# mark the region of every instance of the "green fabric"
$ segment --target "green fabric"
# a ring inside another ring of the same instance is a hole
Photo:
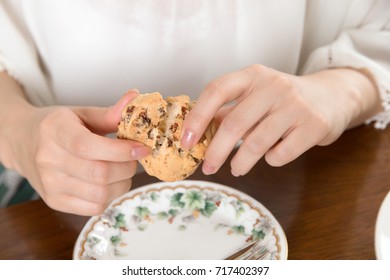
[[[0,163],[0,207],[5,207],[11,205],[17,204],[22,202],[37,198],[38,196],[34,189],[31,186],[27,180],[21,176],[17,172],[4,168]]]
[[[2,201],[8,191],[8,188],[4,185],[6,184],[1,183],[0,186],[0,201]]]
[[[33,199],[36,195],[36,193],[34,189],[31,186],[28,181],[24,179],[19,187],[17,191],[10,201],[8,202],[8,206],[16,204]]]

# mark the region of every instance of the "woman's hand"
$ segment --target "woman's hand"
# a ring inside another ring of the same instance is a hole
[[[195,106],[187,116],[183,127],[182,146],[188,149],[196,143],[213,117],[220,123],[219,127],[206,152],[202,171],[207,174],[215,173],[225,161],[240,139],[244,140],[231,161],[232,174],[236,176],[245,175],[263,155],[266,161],[273,166],[281,166],[293,160],[315,145],[327,145],[335,141],[345,129],[361,123],[366,119],[380,110],[379,98],[376,90],[368,75],[354,69],[339,69],[327,70],[307,76],[295,76],[279,72],[261,65],[253,65],[242,70],[225,75],[209,83],[204,90]]]
[[[9,165],[17,170],[26,177],[47,204],[54,209],[65,212],[83,215],[95,215],[101,213],[113,199],[128,191],[131,186],[131,179],[136,171],[136,160],[145,156],[150,153],[150,149],[142,144],[127,140],[111,139],[102,135],[116,131],[122,108],[138,93],[131,91],[121,98],[115,106],[108,108],[84,107],[77,108],[59,107],[52,107],[40,108],[30,107],[25,112],[25,118],[17,123],[18,129],[13,131],[14,141],[10,143]]]

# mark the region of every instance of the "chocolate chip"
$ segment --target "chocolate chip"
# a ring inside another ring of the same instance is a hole
[[[135,108],[135,106],[130,106],[132,107],[127,107],[126,112],[126,114],[132,114]]]
[[[177,131],[178,127],[178,123],[175,123],[171,125],[170,130],[173,134],[174,133]]]
[[[166,114],[166,112],[163,107],[159,107],[158,111],[160,112],[160,117],[163,118]]]
[[[147,134],[149,139],[153,139],[152,135],[153,129],[150,129]]]
[[[150,125],[151,123],[151,119],[148,117],[146,112],[144,111],[139,114],[139,118],[141,118],[144,125],[147,125],[145,124]]]
[[[193,156],[191,156],[196,164],[197,166],[200,162],[201,161],[197,158]]]

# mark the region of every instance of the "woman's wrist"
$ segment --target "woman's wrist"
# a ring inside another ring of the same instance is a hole
[[[22,89],[15,80],[14,80],[5,73],[0,73],[0,96],[2,101],[0,105],[0,120],[2,124],[0,132],[0,160],[3,165],[9,168],[18,170],[19,169],[14,157],[15,150],[23,149],[22,145],[26,145],[30,140],[26,133],[31,127],[31,121],[36,110],[38,109],[29,103],[25,97]]]
[[[346,130],[364,123],[364,121],[378,113],[382,110],[381,101],[377,88],[373,79],[368,71],[349,68],[336,68],[322,71],[304,77],[312,80],[319,85],[328,89],[328,91],[337,102],[336,106],[338,106],[337,110],[344,115]]]

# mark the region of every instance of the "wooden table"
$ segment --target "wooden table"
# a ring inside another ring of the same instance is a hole
[[[315,147],[293,162],[282,167],[276,168],[268,166],[263,160],[247,175],[239,178],[232,177],[228,163],[214,176],[205,176],[198,170],[190,179],[206,180],[233,186],[257,199],[271,211],[284,229],[288,242],[289,259],[375,259],[374,232],[377,214],[381,203],[390,188],[390,129],[379,131],[367,126],[363,126],[346,132],[336,143],[326,147]],[[0,210],[0,259],[71,259],[74,244],[78,235],[88,218],[57,212],[47,207],[42,200],[24,203]],[[144,174],[137,174],[134,179],[134,188],[157,180]]]

